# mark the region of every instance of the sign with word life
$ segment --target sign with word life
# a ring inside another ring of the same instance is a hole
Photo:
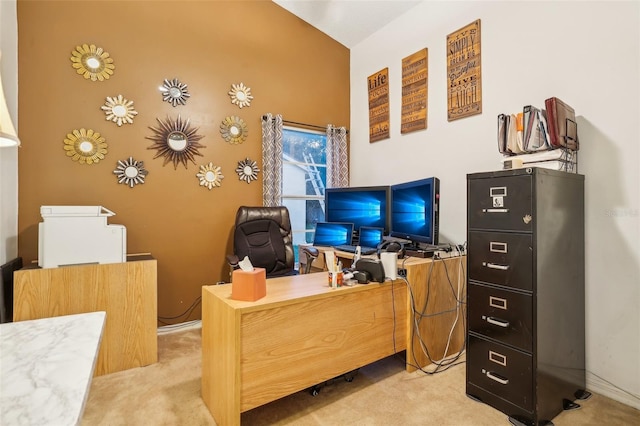
[[[448,122],[458,119],[482,113],[481,57],[481,21],[478,19],[472,23],[452,33],[447,36],[447,64],[448,86]]]
[[[389,113],[389,91],[388,68],[386,68],[368,77],[369,122],[370,143],[389,138],[390,134]]]
[[[410,132],[427,128],[427,101],[428,79],[428,50],[425,48],[407,57],[402,60],[402,99],[401,122],[401,135]]]

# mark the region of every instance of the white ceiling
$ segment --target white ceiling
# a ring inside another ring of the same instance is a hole
[[[274,2],[320,30],[348,48],[353,47],[384,26],[422,1],[384,0],[272,0]]]

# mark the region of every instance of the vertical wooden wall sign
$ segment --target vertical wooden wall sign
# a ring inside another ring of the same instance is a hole
[[[448,122],[458,119],[482,113],[481,59],[481,22],[479,18],[472,23],[452,33],[447,36],[447,64],[448,86]]]
[[[370,143],[389,138],[389,93],[388,68],[386,68],[368,77],[369,120]]]
[[[425,48],[407,57],[402,60],[402,100],[401,123],[401,135],[410,132],[427,128],[428,57],[428,49]]]

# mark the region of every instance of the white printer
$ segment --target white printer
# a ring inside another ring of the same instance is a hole
[[[126,228],[122,225],[107,225],[107,218],[116,214],[101,206],[41,206],[41,215],[44,221],[39,223],[38,265],[43,268],[92,263],[117,263],[126,261]]]

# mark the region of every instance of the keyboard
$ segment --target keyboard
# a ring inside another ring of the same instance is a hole
[[[336,250],[352,253],[355,253],[356,251],[357,246],[355,245],[337,245],[332,247]],[[367,255],[374,254],[377,252],[377,248],[362,246],[361,247],[361,254],[363,255]]]

